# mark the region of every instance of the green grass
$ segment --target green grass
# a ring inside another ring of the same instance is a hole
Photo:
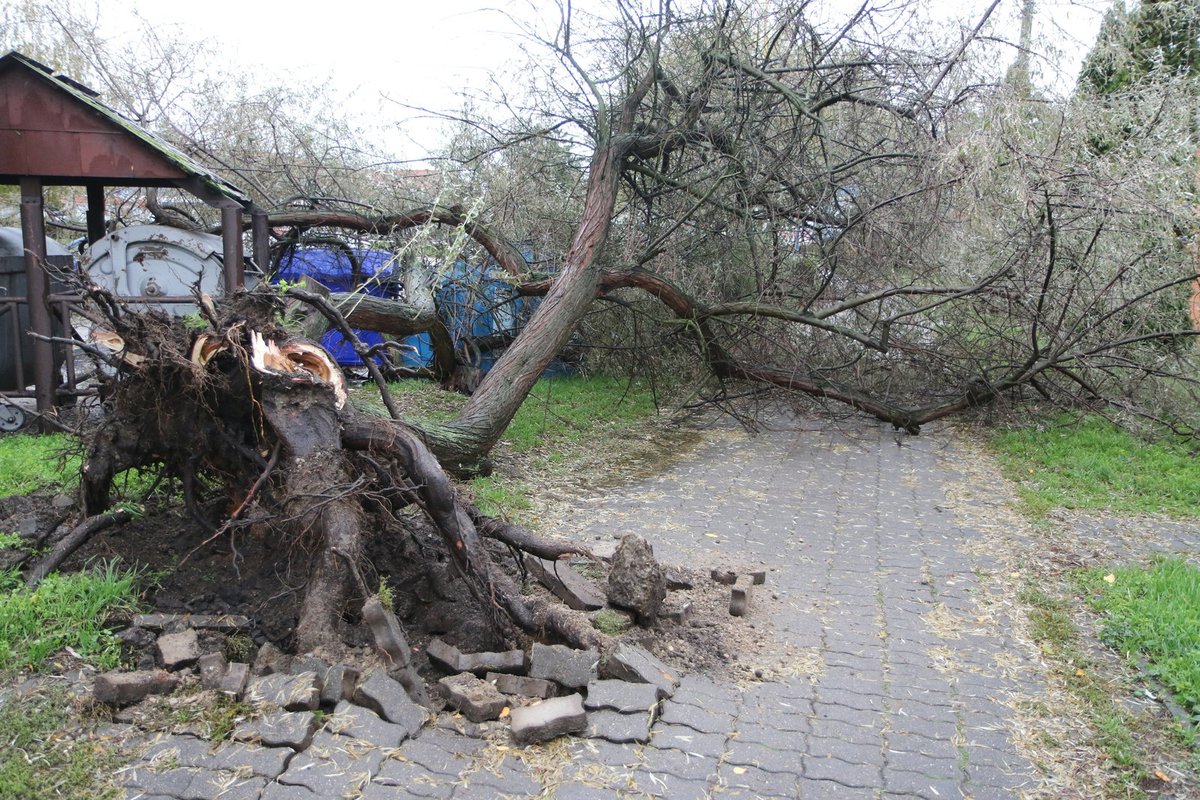
[[[1200,516],[1200,460],[1181,445],[1169,442],[1147,443],[1099,418],[1090,418],[1075,424],[1061,418],[1044,425],[997,433],[991,441],[1008,476],[1019,483],[1022,497],[1035,517],[1057,507],[1129,513],[1161,513],[1176,517]]]
[[[637,384],[611,377],[562,377],[538,381],[501,439],[519,453],[542,447],[580,443],[599,428],[626,423],[651,416],[655,411],[652,395]]]
[[[110,562],[79,573],[50,575],[32,592],[24,586],[15,570],[0,574],[0,650],[0,675],[22,669],[41,669],[55,652],[69,646],[85,659],[101,668],[115,668],[119,659],[119,641],[102,625],[108,615],[115,611],[133,609],[137,604],[139,576],[136,572],[122,569]]]
[[[1109,572],[1092,570],[1086,573],[1081,580],[1090,595],[1089,603],[1104,615],[1101,627],[1102,638],[1110,645],[1131,657],[1145,660],[1150,670],[1174,695],[1177,700],[1192,716],[1193,721],[1200,722],[1200,570],[1180,558],[1160,558],[1148,567],[1123,567]]]
[[[77,452],[72,453],[71,448],[75,440],[64,434],[47,434],[43,435],[10,435],[0,436],[0,496],[4,497],[44,490],[59,491],[72,489],[78,483],[80,459]]]
[[[36,694],[20,701],[0,704],[0,796],[0,800],[30,800],[34,798],[62,798],[66,800],[89,800],[121,797],[121,793],[107,778],[119,764],[118,754],[86,739],[69,739],[61,731],[70,721],[70,701],[66,691],[61,689],[49,694]]]

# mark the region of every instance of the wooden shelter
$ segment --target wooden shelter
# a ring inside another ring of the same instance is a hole
[[[51,337],[51,296],[46,265],[43,189],[49,185],[83,186],[87,196],[87,238],[90,244],[106,234],[104,195],[106,187],[172,187],[189,193],[221,211],[225,287],[240,287],[244,282],[242,234],[245,214],[251,213],[255,262],[265,265],[268,243],[266,217],[241,190],[100,101],[96,92],[16,51],[0,56],[0,184],[19,184],[21,226],[25,245],[26,297],[0,297],[0,313],[27,302],[30,332],[38,334],[33,351],[34,395],[39,413],[50,410],[56,402],[56,379],[52,343],[39,337]]]

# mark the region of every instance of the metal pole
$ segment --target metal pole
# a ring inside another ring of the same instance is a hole
[[[270,245],[267,213],[255,207],[251,212],[252,226],[252,239],[253,261],[262,273],[266,273],[270,268]]]
[[[49,278],[44,266],[47,255],[46,246],[43,201],[43,185],[40,178],[23,176],[20,180],[21,202],[20,213],[23,241],[29,311],[30,331],[49,338],[52,334],[51,319],[46,299],[49,293]],[[48,341],[36,338],[32,342],[36,406],[38,413],[48,413],[53,409],[55,397],[55,382],[53,345]]]
[[[106,235],[105,202],[104,186],[100,184],[91,183],[86,186],[87,198],[87,212],[86,216],[87,238],[89,244],[93,244]]]
[[[227,294],[244,285],[244,275],[242,233],[242,219],[241,208],[233,203],[221,206],[224,265],[225,289]]]

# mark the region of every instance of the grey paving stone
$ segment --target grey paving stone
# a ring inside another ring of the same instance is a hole
[[[233,731],[232,738],[236,741],[256,743],[269,747],[289,747],[295,750],[303,750],[310,743],[318,725],[315,715],[310,711],[298,712],[277,711],[242,723]]]
[[[403,726],[387,722],[367,708],[342,701],[335,708],[334,713],[327,722],[326,729],[334,734],[361,740],[368,744],[387,748],[396,747],[409,736],[409,730]]]
[[[853,789],[844,784],[834,781],[811,778],[804,776],[797,781],[798,797],[802,800],[844,800],[855,797],[874,798],[874,789]]]
[[[427,771],[447,776],[457,776],[472,763],[471,754],[484,747],[482,742],[455,736],[435,736],[440,732],[432,731],[418,739],[407,741],[391,755],[393,759],[415,763]],[[390,760],[385,763],[379,779],[385,775],[389,765],[394,762]]]
[[[709,782],[702,780],[691,780],[666,773],[656,773],[642,767],[629,773],[630,792],[622,795],[629,798],[652,797],[674,800],[706,800],[711,796]],[[614,797],[610,793],[609,798]]]
[[[294,751],[285,747],[261,747],[257,745],[231,742],[220,744],[213,752],[209,764],[218,769],[236,771],[243,774],[252,774],[270,779],[274,779],[283,772],[294,755]]]
[[[917,735],[889,732],[886,735],[886,747],[889,753],[914,753],[937,758],[958,758],[960,754],[958,747],[952,740],[937,740]]]
[[[402,788],[411,796],[426,797],[448,797],[452,794],[457,778],[433,772],[415,762],[393,759],[384,760],[379,772],[374,777],[368,787],[386,787],[390,789]],[[382,798],[396,795],[377,789],[373,794]],[[369,793],[364,789],[364,797]]]
[[[881,768],[873,764],[853,763],[830,757],[805,756],[803,760],[804,770],[804,777],[815,780],[823,780],[834,781],[848,787],[873,789],[882,786]]]
[[[317,735],[309,748],[292,759],[287,768],[278,778],[279,783],[296,786],[303,786],[322,798],[342,797],[365,786],[379,769],[384,757],[383,752],[379,748],[357,746],[355,740],[323,732]]]
[[[325,800],[324,798],[320,798],[305,786],[293,785],[286,785],[278,783],[269,783],[262,792],[260,800]]]
[[[657,709],[659,705],[657,688],[649,684],[614,680],[595,680],[588,684],[584,706],[589,711],[607,709],[623,713],[643,712],[647,714]]]
[[[796,796],[798,780],[797,774],[770,772],[751,766],[724,764],[720,768],[717,785],[720,789],[713,794],[720,797],[792,798]]]
[[[140,767],[126,772],[122,777],[123,785],[134,787],[150,794],[166,795],[178,798],[186,796],[190,785],[195,777],[201,770],[189,767],[178,767],[171,769],[157,770],[146,767]]]
[[[196,774],[188,788],[188,794],[196,800],[258,800],[268,782],[266,778],[255,776],[246,777],[230,772],[216,772],[202,771]]]
[[[728,734],[735,728],[734,718],[726,715],[709,711],[695,706],[667,701],[660,716],[663,723],[674,725],[682,725],[703,733],[713,733]]]
[[[517,797],[526,798],[537,796],[543,789],[542,784],[536,781],[530,776],[526,767],[517,759],[509,757],[496,764],[473,772],[466,776],[462,784],[455,787],[453,798],[462,798]]]
[[[187,767],[216,767],[212,755],[212,747],[210,743],[192,736],[176,735],[168,735],[150,744],[142,754],[142,760],[152,767],[160,765],[175,765]]]
[[[679,684],[680,674],[644,649],[622,642],[608,656],[603,665],[604,676],[626,681],[647,683],[655,686],[662,697],[671,697]]]
[[[691,754],[676,749],[660,749],[651,747],[644,750],[642,757],[645,768],[655,774],[668,774],[685,780],[704,782],[716,776],[720,761],[719,757],[709,757]]]
[[[704,756],[719,756],[724,752],[727,736],[720,734],[702,733],[686,726],[665,724],[657,722],[652,730],[651,744],[659,748],[671,748]]]
[[[549,740],[565,734],[583,732],[587,726],[587,716],[582,704],[582,697],[578,693],[565,696],[547,699],[530,706],[514,708],[510,716],[513,737],[518,743],[527,744]]]
[[[978,793],[981,788],[986,787],[1010,791],[1025,787],[1031,787],[1034,782],[1031,776],[1020,771],[1008,770],[997,766],[981,765],[968,763],[963,769],[966,776],[968,786]]]
[[[418,766],[407,764],[410,773],[407,781],[398,783],[382,783],[374,781],[364,788],[358,800],[409,800],[409,798],[433,798],[443,800],[452,796],[455,786],[448,782],[439,782],[436,777],[422,772]]]
[[[809,736],[807,753],[817,758],[833,757],[844,761],[881,767],[885,760],[880,745],[876,744],[856,744],[837,739],[832,739],[815,736]]]
[[[596,678],[599,661],[599,654],[593,650],[574,650],[563,645],[546,645],[539,643],[534,643],[531,650],[529,676],[553,681],[568,688],[583,688]]]
[[[724,758],[726,763],[743,766],[752,766],[770,772],[778,772],[799,775],[802,771],[801,757],[806,748],[803,738],[797,738],[790,743],[796,746],[789,749],[774,749],[761,744],[736,740],[730,742]]]
[[[639,765],[642,761],[642,749],[610,743],[604,740],[594,739],[574,739],[569,741],[574,764],[594,763],[614,767],[630,767]]]
[[[935,757],[914,753],[897,753],[890,751],[886,754],[888,768],[921,774],[929,777],[946,778],[957,778],[961,772],[958,759],[954,757]]]
[[[951,740],[957,732],[957,722],[951,718],[927,719],[901,714],[892,714],[884,717],[884,725],[891,730],[900,733],[918,735],[933,739],[944,740]]]
[[[882,735],[879,727],[866,727],[850,724],[841,720],[821,719],[816,719],[811,721],[809,732],[812,736],[840,741],[851,744],[872,746],[877,748],[882,745]]]
[[[629,743],[644,743],[650,740],[651,717],[649,712],[626,714],[610,710],[600,710],[587,713],[587,726],[583,735],[589,738],[599,738],[616,744]]]
[[[807,731],[789,731],[770,726],[748,725],[740,722],[740,727],[732,736],[730,741],[744,742],[763,745],[778,750],[797,750],[805,740]]]
[[[882,726],[882,710],[861,710],[854,707],[838,704],[831,696],[828,702],[815,701],[813,716],[815,721],[835,721],[872,730],[880,730]]]
[[[370,709],[387,721],[402,726],[410,736],[416,735],[428,718],[428,712],[410,699],[403,685],[382,672],[373,672],[364,680],[359,683],[354,693],[355,702]]]
[[[251,680],[247,688],[247,696],[251,701],[264,703],[292,711],[315,710],[320,704],[320,690],[316,673],[309,671],[294,675],[284,673],[274,673]]]
[[[497,689],[494,685],[468,672],[442,678],[438,682],[450,704],[460,712],[469,720],[477,723],[497,719],[509,701]]]
[[[921,773],[885,768],[883,772],[883,787],[890,792],[935,800],[959,797],[963,796],[960,780],[954,777],[944,777],[932,776]]]

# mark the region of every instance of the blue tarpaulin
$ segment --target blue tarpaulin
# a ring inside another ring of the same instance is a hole
[[[473,343],[496,338],[516,337],[540,302],[540,298],[519,298],[504,273],[494,266],[473,265],[458,261],[439,281],[435,291],[437,306],[456,348],[461,353],[465,351],[464,339]],[[297,248],[288,253],[281,261],[273,281],[297,281],[304,276],[310,276],[337,292],[355,291],[352,263],[346,252],[329,248]],[[401,297],[402,270],[397,257],[389,251],[365,249],[353,251],[361,266],[358,290],[392,300]],[[421,368],[431,365],[433,355],[428,333],[404,338],[403,343],[415,349],[401,355],[404,367]],[[362,362],[339,333],[330,330],[323,337],[322,344],[342,366],[361,366]],[[356,335],[369,346],[383,342],[383,335],[370,331],[356,331]],[[486,372],[496,359],[490,349],[479,354],[479,367]],[[546,375],[570,372],[570,368],[556,360],[547,371]]]

